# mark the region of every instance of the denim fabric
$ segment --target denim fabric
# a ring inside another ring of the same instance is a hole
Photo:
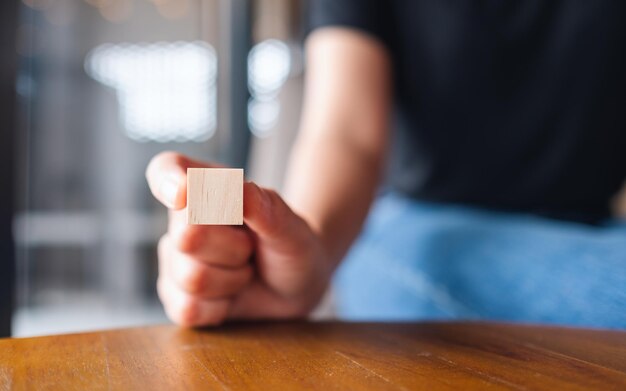
[[[536,216],[496,212],[457,206],[424,203],[388,193],[377,201],[360,238],[353,247],[337,273],[334,285],[339,315],[345,319],[362,320],[482,319],[589,326],[593,327],[626,328],[626,221],[613,221],[597,226],[546,219]]]

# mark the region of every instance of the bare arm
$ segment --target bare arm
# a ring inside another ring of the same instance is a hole
[[[376,191],[384,165],[389,136],[388,125],[390,101],[390,61],[384,47],[375,39],[351,29],[333,27],[320,29],[312,33],[306,42],[307,69],[305,103],[300,132],[293,150],[286,183],[286,200],[321,235],[334,266],[340,260],[359,231]]]

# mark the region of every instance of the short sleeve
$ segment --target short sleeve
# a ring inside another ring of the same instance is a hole
[[[318,28],[332,26],[340,26],[354,28],[373,36],[381,41],[386,45],[390,44],[389,33],[389,11],[392,1],[378,0],[309,0],[307,5],[306,26],[306,35]]]

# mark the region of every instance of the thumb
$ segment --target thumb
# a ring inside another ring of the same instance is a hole
[[[281,240],[292,235],[298,231],[293,229],[302,221],[289,207],[281,197],[273,190],[262,188],[252,182],[246,182],[244,185],[244,223],[261,239],[267,241]]]
[[[323,251],[305,220],[295,213],[275,191],[262,188],[253,183],[244,183],[244,221],[250,231],[255,234],[257,241],[254,261],[259,273],[260,280],[257,285],[252,285],[237,299],[239,308],[248,308],[246,312],[251,315],[255,310],[249,310],[249,308],[262,308],[268,316],[274,310],[268,307],[278,301],[278,312],[285,311],[286,307],[294,305],[290,300],[280,301],[288,298],[292,299],[301,298],[311,294],[310,289],[319,284],[325,284],[330,272],[326,273]]]

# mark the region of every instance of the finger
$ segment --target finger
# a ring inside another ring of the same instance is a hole
[[[229,314],[226,316],[230,319],[275,319],[302,318],[307,316],[314,306],[299,300],[295,300],[291,301],[271,290],[259,280],[255,280],[239,294],[235,296],[229,307]]]
[[[190,257],[180,253],[174,253],[174,255],[165,259],[166,278],[171,278],[178,287],[187,293],[200,298],[207,299],[227,298],[242,290],[251,281],[253,273],[252,267],[249,265],[235,269],[229,269],[212,266],[197,261]]]
[[[159,271],[161,278],[171,279],[181,289],[189,294],[203,298],[222,298],[230,296],[239,291],[249,283],[253,275],[252,265],[246,264],[242,267],[232,268],[226,268],[209,265],[176,250],[172,245],[167,234],[160,239],[158,247],[159,257]]]
[[[203,262],[224,267],[240,267],[248,263],[253,251],[253,239],[249,231],[240,227],[188,225],[180,216],[171,216],[180,214],[180,211],[171,211],[168,232],[173,247],[178,251],[190,255]]]
[[[180,289],[168,279],[160,278],[157,282],[157,291],[160,299],[163,304],[167,316],[176,324],[187,327],[211,325],[217,325],[223,322],[227,315],[230,303],[229,299],[206,300],[200,299],[188,294]]]
[[[160,153],[151,160],[146,170],[146,178],[152,193],[154,197],[167,207],[171,209],[180,209],[185,207],[186,203],[186,170],[190,167],[214,167],[216,166],[193,160],[179,153],[169,151]]]

